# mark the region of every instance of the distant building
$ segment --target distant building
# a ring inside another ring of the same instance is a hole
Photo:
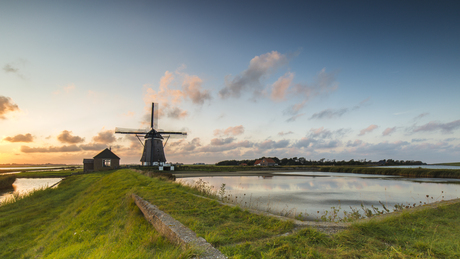
[[[205,163],[195,163],[192,165],[205,165]]]
[[[256,160],[254,164],[254,166],[275,166],[279,165],[272,159],[268,158],[264,158],[261,160]]]
[[[104,170],[115,169],[119,167],[120,163],[120,158],[111,151],[111,150],[107,148],[101,152],[91,159],[83,159],[84,168],[84,172],[99,171]]]

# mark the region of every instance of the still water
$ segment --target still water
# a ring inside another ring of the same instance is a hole
[[[331,211],[331,207],[341,208],[340,214],[343,215],[343,211],[352,212],[350,207],[360,210],[362,215],[361,203],[370,210],[372,205],[382,210],[380,202],[393,212],[394,205],[399,204],[408,205],[430,203],[437,201],[453,199],[460,197],[460,180],[442,179],[431,179],[407,178],[359,174],[328,173],[318,172],[289,172],[289,176],[250,176],[182,178],[177,180],[186,184],[192,184],[200,179],[212,185],[214,191],[218,192],[221,186],[225,183],[225,194],[230,196],[234,203],[238,203],[242,207],[247,207],[292,216],[301,214],[308,219],[316,219],[327,211]]]
[[[46,188],[54,185],[62,180],[62,178],[17,178],[13,184],[13,189],[8,190],[4,191],[0,191],[0,203],[6,198],[13,195],[13,192],[17,192],[21,195],[27,194],[35,189]]]

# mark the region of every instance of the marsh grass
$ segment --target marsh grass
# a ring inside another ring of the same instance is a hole
[[[275,237],[267,240],[251,242],[230,246],[220,247],[221,251],[232,258],[458,258],[460,254],[460,236],[458,232],[460,228],[460,218],[456,215],[460,207],[460,202],[456,204],[441,206],[436,209],[426,209],[414,212],[404,212],[400,215],[390,216],[382,220],[372,220],[365,222],[353,224],[349,229],[334,235],[330,236],[309,228],[301,230],[292,235],[284,237]]]
[[[13,186],[12,186],[16,179],[16,176],[14,175],[0,175],[0,190],[5,189],[13,188]]]
[[[389,168],[385,167],[363,167],[341,166],[327,166],[319,168],[321,172],[338,172],[362,174],[388,175],[397,175],[406,177],[425,178],[447,178],[460,179],[460,169],[439,169],[415,168],[403,168],[393,167]]]

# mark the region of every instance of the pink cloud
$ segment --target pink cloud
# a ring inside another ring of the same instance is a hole
[[[287,72],[286,74],[281,77],[272,85],[272,89],[271,98],[274,101],[282,101],[286,100],[286,94],[288,89],[292,82],[294,75],[294,73]]]
[[[397,127],[392,127],[394,128],[388,128],[383,131],[382,135],[384,136],[388,136],[395,132],[396,128]]]
[[[235,136],[240,135],[244,133],[244,127],[241,125],[233,127],[229,127],[226,129],[218,129],[214,130],[214,134],[215,136],[220,135],[226,135],[226,136],[230,135]]]
[[[362,136],[366,134],[371,132],[377,128],[378,128],[378,126],[373,124],[371,125],[365,129],[361,130],[359,136]]]

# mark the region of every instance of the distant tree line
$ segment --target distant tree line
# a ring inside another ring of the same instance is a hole
[[[331,160],[323,158],[318,160],[308,160],[303,157],[284,158],[280,159],[276,157],[262,157],[262,158],[250,160],[227,160],[216,163],[217,166],[228,166],[232,165],[235,166],[242,165],[253,166],[256,160],[261,160],[264,158],[269,158],[274,160],[277,164],[281,166],[288,165],[295,165],[324,166],[328,166],[361,165],[384,165],[388,166],[393,165],[422,165],[426,164],[421,161],[407,160],[401,160],[385,159],[377,161],[368,160],[364,159],[360,160],[356,160],[352,159],[348,161],[342,160],[341,161],[333,159]]]

